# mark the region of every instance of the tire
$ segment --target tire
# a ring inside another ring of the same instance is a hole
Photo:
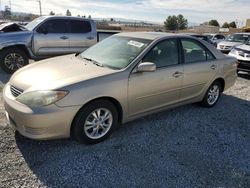
[[[28,57],[24,51],[16,48],[7,48],[9,49],[5,49],[1,51],[0,52],[0,65],[1,67],[6,73],[11,74],[13,73],[20,68],[21,68],[29,63],[29,61]]]
[[[209,87],[202,101],[201,100],[201,105],[205,107],[213,107],[218,101],[221,95],[222,91],[222,86],[220,82],[218,81],[214,81]],[[213,91],[215,92],[212,92]]]
[[[93,144],[98,143],[104,140],[109,137],[112,132],[118,127],[118,113],[116,108],[113,103],[107,100],[98,100],[88,104],[79,111],[76,116],[73,122],[72,127],[72,135],[78,142],[82,143]],[[106,113],[111,113],[105,118],[104,118]],[[102,121],[101,118],[105,119],[108,117],[109,119]],[[100,110],[100,114],[98,117],[98,110]],[[93,114],[95,114],[95,118]],[[110,117],[111,114],[111,119]]]

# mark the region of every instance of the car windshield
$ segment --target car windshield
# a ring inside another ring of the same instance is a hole
[[[99,64],[100,65],[116,69],[122,69],[129,65],[151,42],[151,40],[142,39],[129,37],[118,36],[114,35],[102,41],[91,47],[82,53],[81,54],[80,56],[85,59],[90,60]]]
[[[250,37],[249,40],[244,44],[249,45],[250,45]]]
[[[240,34],[235,34],[228,36],[226,40],[226,41],[233,42],[239,42],[244,43],[248,40],[250,35]]]
[[[30,22],[25,26],[24,27],[29,30],[31,31],[39,24],[47,18],[45,17],[41,17],[37,18]]]

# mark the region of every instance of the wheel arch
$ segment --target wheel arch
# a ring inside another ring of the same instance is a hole
[[[104,97],[99,97],[91,100],[84,104],[78,111],[74,117],[74,118],[71,124],[70,131],[70,135],[73,136],[73,132],[72,129],[73,131],[73,126],[75,119],[82,109],[91,103],[99,100],[106,100],[112,102],[116,108],[118,113],[118,122],[121,123],[122,123],[123,117],[123,109],[119,101],[116,99],[112,97],[102,96]]]
[[[217,81],[221,83],[222,89],[222,93],[224,91],[225,87],[225,80],[221,77],[220,77],[216,79],[215,78],[214,82]]]
[[[26,45],[22,44],[15,44],[17,45],[13,45],[7,46],[1,49],[1,51],[8,49],[14,49],[12,48],[21,50],[28,56],[26,57],[31,58],[31,54],[30,54],[28,49]]]

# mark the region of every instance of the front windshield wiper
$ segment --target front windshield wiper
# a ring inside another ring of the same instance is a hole
[[[118,70],[121,69],[113,66],[100,63],[90,58],[80,56],[82,57],[82,58],[93,63],[93,64],[98,66],[101,67],[106,67],[114,70]]]
[[[102,67],[103,67],[103,64],[99,63],[96,61],[90,58],[83,57],[83,59],[84,59],[91,62],[96,65]]]

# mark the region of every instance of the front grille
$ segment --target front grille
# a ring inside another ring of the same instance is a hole
[[[23,90],[19,89],[12,85],[10,87],[11,92],[14,97],[18,97],[19,95],[23,93]]]

